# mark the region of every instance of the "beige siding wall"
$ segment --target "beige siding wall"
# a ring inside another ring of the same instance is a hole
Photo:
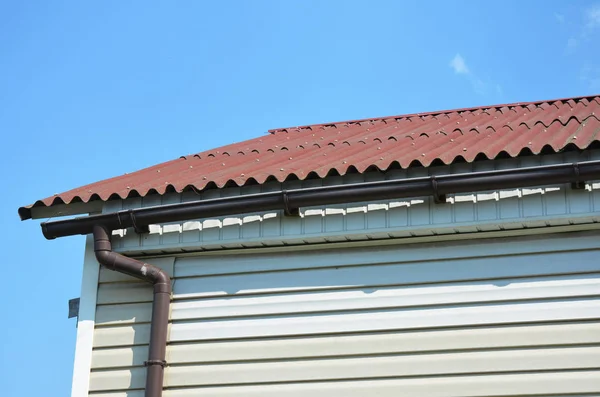
[[[329,397],[414,396],[423,397],[549,395],[600,395],[600,231],[542,236],[410,245],[364,246],[343,249],[259,251],[231,254],[216,252],[187,257],[147,259],[173,274],[174,300],[172,307],[164,397],[203,396]],[[151,288],[127,277],[101,269],[89,395],[99,397],[143,396],[151,301]]]

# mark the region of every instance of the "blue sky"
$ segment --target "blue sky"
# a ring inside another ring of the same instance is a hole
[[[0,382],[5,396],[69,396],[76,332],[75,321],[67,319],[67,299],[79,296],[84,236],[45,241],[39,230],[39,221],[19,222],[16,208],[54,193],[200,151],[266,134],[270,128],[462,107],[595,94],[600,93],[600,2],[530,1],[477,2],[373,1],[286,1],[154,2],[145,0],[89,2],[37,1],[0,2],[0,176],[0,216],[4,282],[0,291],[0,374]]]

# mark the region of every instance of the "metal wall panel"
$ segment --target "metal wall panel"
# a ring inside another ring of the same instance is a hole
[[[165,397],[204,396],[343,396],[358,397],[407,395],[424,397],[562,395],[600,395],[600,232],[587,232],[528,237],[407,245],[368,246],[334,250],[293,251],[237,254],[213,253],[171,259],[174,290],[165,381]],[[110,397],[141,397],[145,376],[143,364],[147,351],[150,298],[133,282],[100,278],[89,395]]]

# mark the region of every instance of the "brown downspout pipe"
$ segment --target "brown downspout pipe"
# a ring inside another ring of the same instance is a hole
[[[111,231],[102,226],[96,225],[93,229],[95,255],[99,263],[111,270],[130,275],[154,285],[154,292],[148,360],[144,363],[147,369],[145,397],[162,397],[162,392],[166,352],[167,335],[171,294],[171,282],[169,276],[160,268],[113,252],[110,240]]]

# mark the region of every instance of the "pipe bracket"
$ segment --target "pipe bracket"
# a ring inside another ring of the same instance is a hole
[[[431,181],[433,193],[433,198],[435,203],[438,204],[446,203],[447,202],[447,198],[445,194],[439,194],[438,189],[438,183],[435,177],[436,176],[431,176]]]
[[[286,190],[283,190],[282,193],[284,209],[284,214],[287,216],[299,216],[300,214],[299,212],[299,208],[292,208],[289,203],[289,198],[288,194]]]
[[[575,190],[580,190],[585,189],[586,184],[585,181],[581,181],[580,178],[580,172],[579,165],[578,163],[574,163],[572,164],[575,177],[575,181],[571,183],[571,188]]]
[[[130,208],[129,213],[132,223],[134,230],[136,233],[141,234],[149,233],[149,226],[139,226],[136,221],[135,212],[131,210]]]
[[[116,213],[119,226],[119,228],[124,229],[128,227],[125,225],[121,216],[126,214],[129,218],[131,222],[133,228],[136,233],[141,234],[149,233],[149,226],[141,226],[137,224],[135,212],[133,209],[123,211],[119,211]]]
[[[167,366],[167,362],[164,360],[147,360],[143,362],[145,367],[156,365],[159,365],[164,368],[165,367]]]

